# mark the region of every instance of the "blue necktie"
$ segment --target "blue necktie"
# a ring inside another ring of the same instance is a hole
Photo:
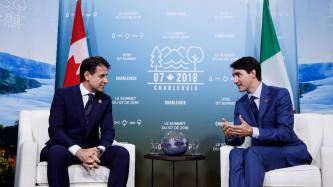
[[[89,98],[85,106],[85,115],[88,116],[92,109],[92,105],[93,107],[92,103],[94,96],[92,93],[88,93],[90,94],[87,94]]]
[[[250,99],[250,105],[252,113],[255,119],[257,124],[258,124],[258,114],[259,112],[256,104],[254,100],[258,98],[254,96],[251,96]]]

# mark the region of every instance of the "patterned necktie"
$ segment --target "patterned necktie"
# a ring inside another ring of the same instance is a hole
[[[251,96],[250,99],[250,105],[252,113],[255,119],[257,124],[258,124],[258,114],[259,112],[256,104],[254,100],[258,98],[254,96]]]
[[[85,115],[88,116],[92,109],[92,105],[93,107],[92,103],[94,96],[92,93],[88,93],[90,94],[87,94],[89,98],[85,106]]]

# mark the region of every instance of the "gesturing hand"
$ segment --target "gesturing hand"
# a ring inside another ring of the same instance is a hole
[[[233,125],[232,125],[224,118],[222,118],[222,128],[224,132],[225,135],[229,138],[231,138],[233,136],[232,131],[232,129]]]
[[[252,136],[253,130],[253,128],[243,119],[241,115],[239,115],[239,118],[241,123],[240,125],[236,125],[231,128],[230,131],[231,131],[230,133],[241,137],[250,136]]]

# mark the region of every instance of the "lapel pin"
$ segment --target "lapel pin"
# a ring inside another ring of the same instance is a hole
[[[100,100],[99,98],[98,103],[101,104],[102,102],[101,98]]]
[[[267,103],[268,103],[269,99],[265,99],[264,102]]]

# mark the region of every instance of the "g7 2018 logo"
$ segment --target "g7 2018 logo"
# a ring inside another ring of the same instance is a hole
[[[203,62],[204,58],[204,52],[202,48],[197,46],[191,46],[187,48],[181,46],[178,48],[171,48],[167,46],[162,48],[155,46],[151,53],[150,64],[150,69],[147,73],[151,73],[151,82],[146,83],[153,86],[153,90],[158,91],[197,91],[199,86],[205,84],[200,81],[200,75],[205,71],[198,70],[197,65]]]

